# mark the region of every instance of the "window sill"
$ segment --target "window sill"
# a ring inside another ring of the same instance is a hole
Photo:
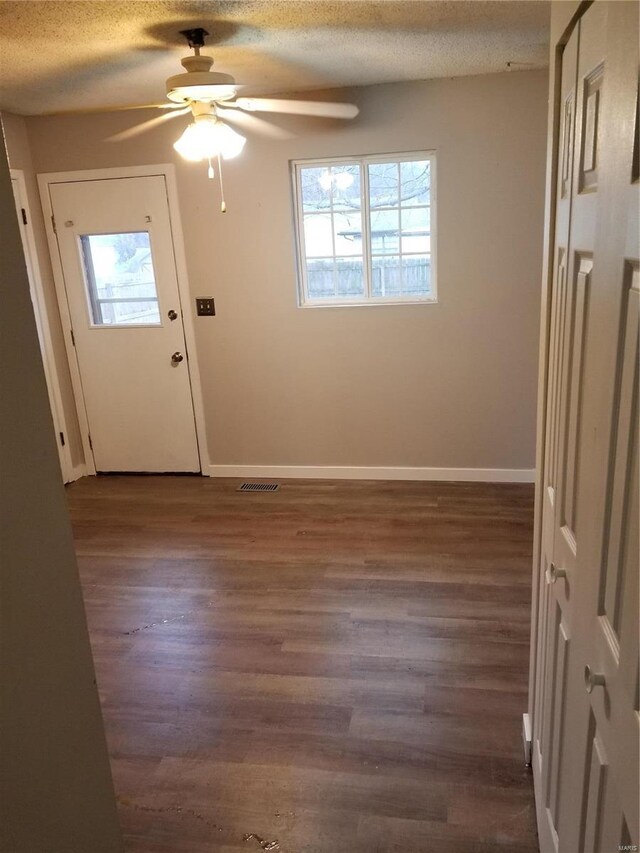
[[[333,300],[312,301],[308,300],[298,304],[298,308],[351,308],[374,307],[434,305],[438,303],[437,297],[420,299],[410,298],[405,299],[397,298],[386,298],[347,301],[343,300]]]

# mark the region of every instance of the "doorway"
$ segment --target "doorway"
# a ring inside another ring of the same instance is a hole
[[[32,226],[32,217],[29,205],[24,175],[21,170],[11,169],[11,182],[28,277],[30,294],[43,365],[62,476],[65,483],[75,479],[67,438],[67,429],[53,351],[53,347],[43,291]]]
[[[176,226],[168,197],[167,174],[98,175],[92,172],[40,176],[45,211],[50,210],[50,241],[59,266],[54,272],[63,322],[68,319],[67,347],[89,472],[193,473],[202,471],[194,392],[195,381],[184,311],[176,258]]]

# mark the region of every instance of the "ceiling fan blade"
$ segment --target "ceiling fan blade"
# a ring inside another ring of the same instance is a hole
[[[168,102],[159,104],[147,104],[127,105],[100,107],[89,107],[70,110],[62,110],[49,113],[44,113],[41,115],[54,116],[67,116],[104,113],[135,110],[148,109],[176,110],[184,108],[182,104]]]
[[[298,115],[305,115],[331,118],[348,119],[355,118],[359,112],[359,108],[353,104],[316,101],[306,101],[283,99],[259,98],[251,98],[241,97],[236,99],[235,104],[242,109],[251,112],[256,111],[273,112]]]
[[[280,140],[291,138],[292,134],[254,115],[243,112],[238,109],[223,109],[216,106],[216,114],[225,121],[236,125],[245,131],[258,133],[268,138]]]
[[[108,137],[106,141],[115,142],[121,142],[133,138],[138,135],[148,131],[167,120],[190,112],[190,106],[180,110],[167,112],[120,132]]]

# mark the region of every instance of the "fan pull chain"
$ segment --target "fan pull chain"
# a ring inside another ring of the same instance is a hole
[[[219,175],[219,179],[221,195],[221,213],[227,213],[226,203],[224,197],[224,191],[222,171],[222,165],[221,156],[219,152],[217,155]]]
[[[210,157],[208,160],[208,178],[213,180],[214,176],[214,170],[211,161]]]

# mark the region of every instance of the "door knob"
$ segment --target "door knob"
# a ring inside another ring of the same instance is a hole
[[[174,364],[178,364],[183,361],[184,357],[182,353],[181,353],[177,351],[172,354],[171,359],[172,363]]]
[[[596,686],[604,686],[605,682],[605,676],[600,673],[594,673],[589,665],[585,665],[584,675],[585,687],[588,694],[590,694]]]
[[[168,318],[172,321],[176,320],[178,316],[177,312],[172,309],[168,311]]]
[[[546,570],[545,575],[547,584],[551,584],[555,583],[557,579],[562,577],[566,577],[566,570],[562,568],[557,567],[552,561]]]

